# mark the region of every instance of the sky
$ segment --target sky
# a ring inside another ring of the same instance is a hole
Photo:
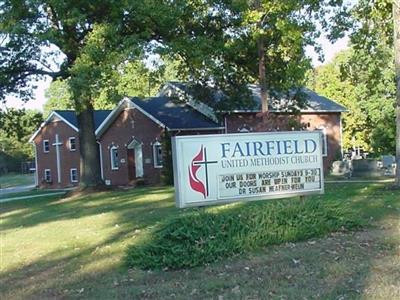
[[[45,92],[51,82],[51,78],[46,78],[48,79],[37,82],[37,87],[34,93],[35,97],[27,102],[26,103],[15,97],[8,97],[6,100],[6,104],[0,104],[0,108],[4,109],[7,107],[19,108],[34,109],[41,111],[43,111],[43,106],[46,100],[45,97]],[[323,63],[318,60],[318,57],[311,47],[307,48],[306,51],[307,56],[311,57],[314,66],[320,66],[318,65],[329,63],[333,59],[336,54],[342,50],[346,49],[348,43],[348,39],[347,37],[340,39],[334,44],[330,43],[326,37],[322,37],[318,40],[320,42],[325,56],[325,60]]]

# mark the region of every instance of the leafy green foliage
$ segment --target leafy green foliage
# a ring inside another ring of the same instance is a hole
[[[34,155],[32,147],[28,142],[29,139],[32,134],[39,126],[43,119],[42,113],[36,111],[21,109],[23,110],[12,109],[5,111],[0,111],[0,171],[20,171],[20,162],[33,159]]]
[[[13,137],[20,142],[25,136],[33,134],[32,133],[40,124],[43,120],[43,116],[40,112],[32,110],[18,109],[9,109],[6,111],[0,111],[0,130],[4,131],[8,137]]]
[[[52,110],[57,110],[74,109],[74,105],[67,81],[63,80],[56,80],[51,82],[50,86],[45,92],[45,97],[47,100],[43,108],[44,112],[44,116],[48,116]]]
[[[93,110],[95,100],[101,97],[115,103],[122,98],[118,90],[119,65],[125,62],[137,60],[153,42],[163,42],[176,31],[172,30],[182,14],[192,15],[192,10],[187,11],[179,9],[185,6],[186,1],[142,1],[116,2],[112,0],[76,1],[45,0],[35,1],[16,1],[7,0],[0,3],[0,100],[4,101],[6,95],[14,94],[24,99],[31,99],[31,83],[45,76],[66,80],[73,100],[73,107],[77,112],[81,149],[82,167],[81,184],[85,186],[101,184],[100,163],[93,125]]]
[[[161,85],[170,80],[184,80],[185,78],[178,76],[178,72],[179,62],[170,60],[163,58],[163,64],[151,70],[141,60],[124,63],[120,66],[118,71],[115,75],[115,88],[118,95],[129,96],[134,96],[142,98],[153,96],[157,94]],[[67,80],[57,80],[52,82],[45,95],[47,100],[44,106],[44,115],[48,115],[52,110],[63,109],[74,109],[74,105],[69,85]],[[109,99],[109,86],[103,86],[93,101],[94,109],[113,109],[120,98],[115,98]]]
[[[334,15],[336,20],[341,18],[344,6],[342,0],[266,1],[193,0],[161,1],[157,0],[116,2],[112,0],[74,1],[49,0],[19,1],[5,0],[0,3],[0,67],[0,100],[4,100],[7,94],[16,94],[23,98],[30,98],[30,83],[45,76],[55,79],[66,79],[72,96],[74,108],[77,112],[80,134],[82,165],[81,183],[95,185],[100,182],[100,164],[92,120],[96,98],[116,103],[121,97],[121,92],[118,88],[120,66],[127,62],[140,60],[143,55],[148,53],[166,55],[182,62],[179,74],[201,84],[213,83],[237,104],[246,97],[239,97],[246,84],[255,80],[257,76],[257,41],[261,35],[265,43],[265,71],[269,87],[281,92],[302,84],[305,72],[310,66],[309,60],[305,58],[304,49],[305,45],[314,45],[318,32],[314,19],[323,20],[322,24],[325,28],[330,21],[326,14]]]
[[[172,48],[185,62],[192,81],[203,86],[210,82],[225,95],[221,102],[226,110],[238,108],[245,106],[250,97],[246,84],[258,82],[260,57],[259,56],[258,41],[262,38],[264,45],[261,55],[265,58],[262,64],[265,71],[267,89],[279,92],[284,92],[303,85],[305,72],[311,67],[310,60],[304,55],[304,47],[308,45],[316,46],[316,39],[321,32],[316,24],[320,22],[322,28],[330,30],[331,35],[337,37],[340,32],[335,25],[340,24],[339,19],[343,22],[348,13],[342,1],[289,1],[243,1],[223,2],[213,7],[214,27],[204,29],[204,24],[193,22],[183,23],[194,36],[190,39],[178,39],[172,42]]]
[[[148,238],[135,244],[129,248],[126,257],[126,261],[129,266],[135,266],[146,269],[158,269],[165,268],[175,269],[198,266],[213,262],[226,257],[236,255],[268,245],[286,242],[303,240],[337,230],[354,228],[363,224],[346,205],[339,205],[318,200],[304,202],[297,202],[292,199],[278,202],[223,206],[209,211],[201,210],[194,213],[185,214],[157,225],[153,230]]]
[[[394,135],[395,131],[395,93],[393,55],[379,56],[382,61],[376,62],[365,52],[363,57],[360,53],[351,49],[339,54],[331,63],[317,68],[311,76],[308,85],[317,92],[344,105],[350,112],[343,114],[343,125],[344,131],[343,142],[346,149],[359,146],[368,151],[373,151],[376,155],[394,153],[395,145]],[[377,64],[383,64],[378,69]],[[380,70],[378,75],[375,70]],[[365,68],[366,64],[370,67]]]
[[[381,0],[373,3],[369,1],[360,1],[353,10],[354,30],[351,36],[350,49],[341,53],[329,64],[317,68],[309,82],[309,86],[321,94],[337,101],[349,109],[349,113],[343,115],[344,137],[344,148],[350,148],[359,146],[368,151],[372,151],[375,155],[386,154],[395,154],[395,134],[396,130],[395,115],[396,92],[394,62],[394,53],[392,45],[393,39],[391,34],[392,26],[391,1]]]

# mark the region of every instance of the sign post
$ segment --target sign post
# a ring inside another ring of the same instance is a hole
[[[176,205],[181,208],[234,202],[281,198],[314,194],[322,194],[324,191],[323,180],[322,139],[320,131],[293,131],[289,132],[272,132],[185,136],[172,137],[172,148],[174,175],[174,183],[176,191]]]

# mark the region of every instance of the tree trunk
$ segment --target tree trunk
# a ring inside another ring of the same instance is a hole
[[[82,188],[99,186],[103,184],[101,177],[100,162],[99,149],[96,140],[94,124],[94,120],[93,107],[89,106],[82,110],[77,112],[78,126],[79,130],[80,152],[80,185]]]
[[[394,41],[395,61],[396,91],[397,89],[396,96],[396,162],[397,166],[396,171],[396,185],[400,188],[400,0],[395,0],[393,4],[393,9],[394,31]]]
[[[260,89],[261,101],[261,109],[263,113],[268,112],[268,95],[266,79],[265,56],[265,50],[264,37],[261,33],[258,39],[258,58],[259,80]]]

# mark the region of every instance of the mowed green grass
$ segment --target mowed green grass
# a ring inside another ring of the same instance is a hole
[[[348,203],[370,226],[365,231],[350,233],[337,233],[324,238],[310,240],[300,243],[266,247],[253,253],[228,259],[209,265],[192,269],[176,271],[144,271],[137,269],[129,269],[123,264],[127,247],[151,237],[150,233],[153,228],[168,218],[191,213],[193,209],[180,210],[174,207],[173,188],[143,188],[99,193],[75,198],[47,197],[1,204],[1,259],[0,298],[5,299],[42,298],[70,298],[107,299],[124,298],[193,299],[216,298],[229,299],[286,298],[290,299],[313,298],[377,298],[394,299],[400,296],[400,217],[400,192],[388,189],[384,184],[351,184],[327,184],[325,195],[309,197],[308,202],[320,197],[329,202]]]
[[[0,188],[7,188],[16,186],[29,185],[34,184],[35,180],[33,174],[21,174],[12,173],[4,175],[0,175]]]

